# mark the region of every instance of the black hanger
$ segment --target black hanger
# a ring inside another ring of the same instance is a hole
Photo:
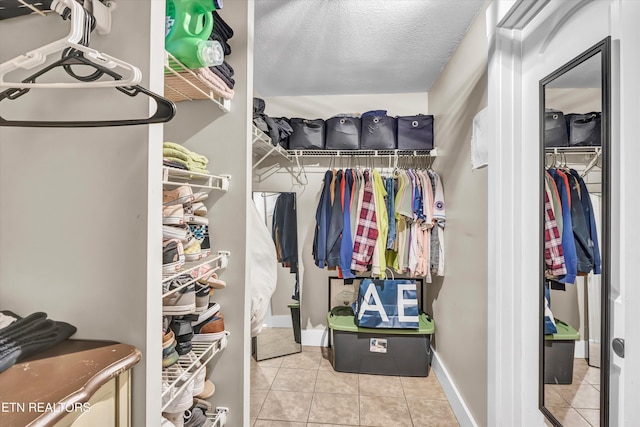
[[[130,86],[114,87],[119,91],[129,96],[134,97],[141,93],[148,96],[156,101],[157,107],[155,114],[147,119],[102,120],[86,121],[34,121],[8,120],[0,116],[0,126],[27,127],[67,127],[71,128],[80,127],[99,127],[122,126],[169,122],[176,115],[176,107],[173,102],[139,85]],[[22,81],[24,83],[33,83],[39,77],[53,69],[61,67],[70,75],[78,80],[87,82],[94,81],[105,75],[111,76],[115,80],[122,80],[122,76],[105,67],[86,59],[80,51],[69,49],[64,51],[62,58]],[[10,88],[0,93],[0,102],[6,99],[14,100],[29,92],[31,88]],[[71,68],[75,65],[92,66],[96,71],[88,75],[78,75]]]

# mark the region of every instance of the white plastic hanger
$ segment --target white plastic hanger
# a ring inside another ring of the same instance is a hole
[[[136,86],[142,81],[142,72],[133,65],[80,44],[85,36],[88,36],[86,27],[87,11],[78,3],[74,0],[52,0],[51,9],[61,13],[68,7],[71,11],[71,31],[67,37],[36,49],[0,64],[0,87],[9,88],[50,88],[59,89]],[[64,50],[69,48],[83,52],[85,58],[101,66],[113,70],[124,77],[119,80],[111,80],[84,82],[58,83],[22,82],[5,82],[5,76],[9,73],[18,69],[31,69],[46,62],[47,56],[57,53],[61,54]]]

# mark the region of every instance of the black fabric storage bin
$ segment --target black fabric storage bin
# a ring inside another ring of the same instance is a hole
[[[382,115],[368,115],[361,118],[361,137],[360,148],[364,150],[392,150],[397,148],[397,120],[393,117]]]
[[[601,146],[601,113],[597,112],[591,112],[593,113],[581,114],[569,114],[565,115],[569,146]]]
[[[360,148],[360,126],[361,128],[360,118],[352,117],[332,117],[325,122],[325,137],[326,141],[325,148],[329,150],[356,150]]]
[[[294,150],[303,150],[307,149],[316,150],[325,148],[325,125],[324,120],[320,119],[311,120],[299,118],[291,118],[289,121],[294,132],[289,137],[289,149]]]
[[[427,315],[423,313],[420,317],[420,326],[419,330],[393,329],[376,329],[360,328],[356,326],[353,315],[334,315],[330,312],[327,316],[329,328],[331,329],[333,350],[333,367],[336,371],[341,372],[401,376],[409,376],[424,377],[429,375],[431,356],[430,338],[434,330],[433,320]],[[385,350],[383,352],[374,350]]]
[[[566,122],[564,115],[560,110],[545,109],[544,136],[544,143],[545,147],[566,147],[569,145]]]
[[[399,150],[430,150],[434,148],[434,137],[433,133],[434,119],[433,115],[418,115],[416,116],[401,116],[397,117],[397,146]]]

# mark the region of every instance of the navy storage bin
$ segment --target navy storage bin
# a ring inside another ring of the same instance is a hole
[[[316,150],[325,148],[325,124],[323,119],[317,119],[311,120],[299,118],[291,118],[289,122],[294,132],[289,137],[289,149],[294,150],[306,150],[304,149]]]
[[[332,117],[326,121],[325,135],[326,141],[325,147],[329,150],[356,150],[360,148],[360,131],[361,123],[360,118],[352,117]]]
[[[361,133],[361,141],[360,148],[364,150],[392,150],[397,148],[397,122],[395,118],[385,115],[363,115],[361,120],[362,124]]]
[[[567,147],[569,144],[566,122],[564,115],[561,111],[550,109],[545,109],[544,140],[545,147]]]
[[[601,113],[597,112],[591,112],[593,113],[581,114],[569,114],[565,115],[569,144],[569,146],[601,146]]]
[[[433,133],[434,123],[434,119],[433,115],[419,115],[415,116],[399,116],[397,119],[397,146],[399,150],[430,150],[434,148],[434,137]]]

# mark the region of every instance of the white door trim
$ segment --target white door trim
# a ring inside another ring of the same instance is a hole
[[[489,228],[488,253],[488,325],[489,329],[488,356],[488,426],[543,426],[544,417],[537,407],[538,355],[537,340],[532,344],[526,336],[537,326],[537,296],[531,300],[532,291],[521,284],[530,282],[531,262],[526,262],[528,256],[537,252],[538,238],[531,239],[530,219],[522,193],[530,188],[530,182],[522,177],[538,160],[530,158],[531,148],[524,143],[532,137],[522,133],[523,116],[531,111],[531,107],[524,108],[524,99],[533,99],[531,84],[522,89],[523,61],[527,46],[527,37],[542,23],[555,28],[561,19],[565,23],[592,6],[601,7],[603,2],[584,2],[583,9],[576,9],[577,0],[551,0],[521,31],[495,27],[513,2],[495,1],[487,12],[489,45],[488,80],[489,115],[493,124],[489,159],[488,182]],[[611,140],[619,144],[613,156],[619,156],[618,177],[612,180],[612,281],[620,284],[627,305],[634,308],[640,300],[640,286],[636,286],[640,256],[640,230],[637,219],[640,208],[640,192],[636,190],[640,177],[640,145],[637,140],[638,129],[640,82],[637,77],[640,73],[640,27],[637,23],[640,18],[640,2],[633,0],[610,0],[609,22],[615,54],[616,39],[620,40],[619,65],[613,60],[612,84],[617,80],[624,90],[612,91],[612,111],[618,111]],[[640,425],[640,406],[629,399],[640,395],[640,382],[631,380],[640,377],[640,328],[635,327],[640,321],[640,310],[627,310],[614,322],[623,323],[626,343],[625,372],[619,379],[621,385],[611,384],[622,392],[610,408],[621,416],[616,425]],[[545,64],[551,71],[563,64]],[[539,62],[544,63],[546,56],[540,55]],[[565,46],[567,52],[572,51],[572,46]],[[568,53],[567,62],[575,56]],[[537,261],[532,268],[537,271]]]

